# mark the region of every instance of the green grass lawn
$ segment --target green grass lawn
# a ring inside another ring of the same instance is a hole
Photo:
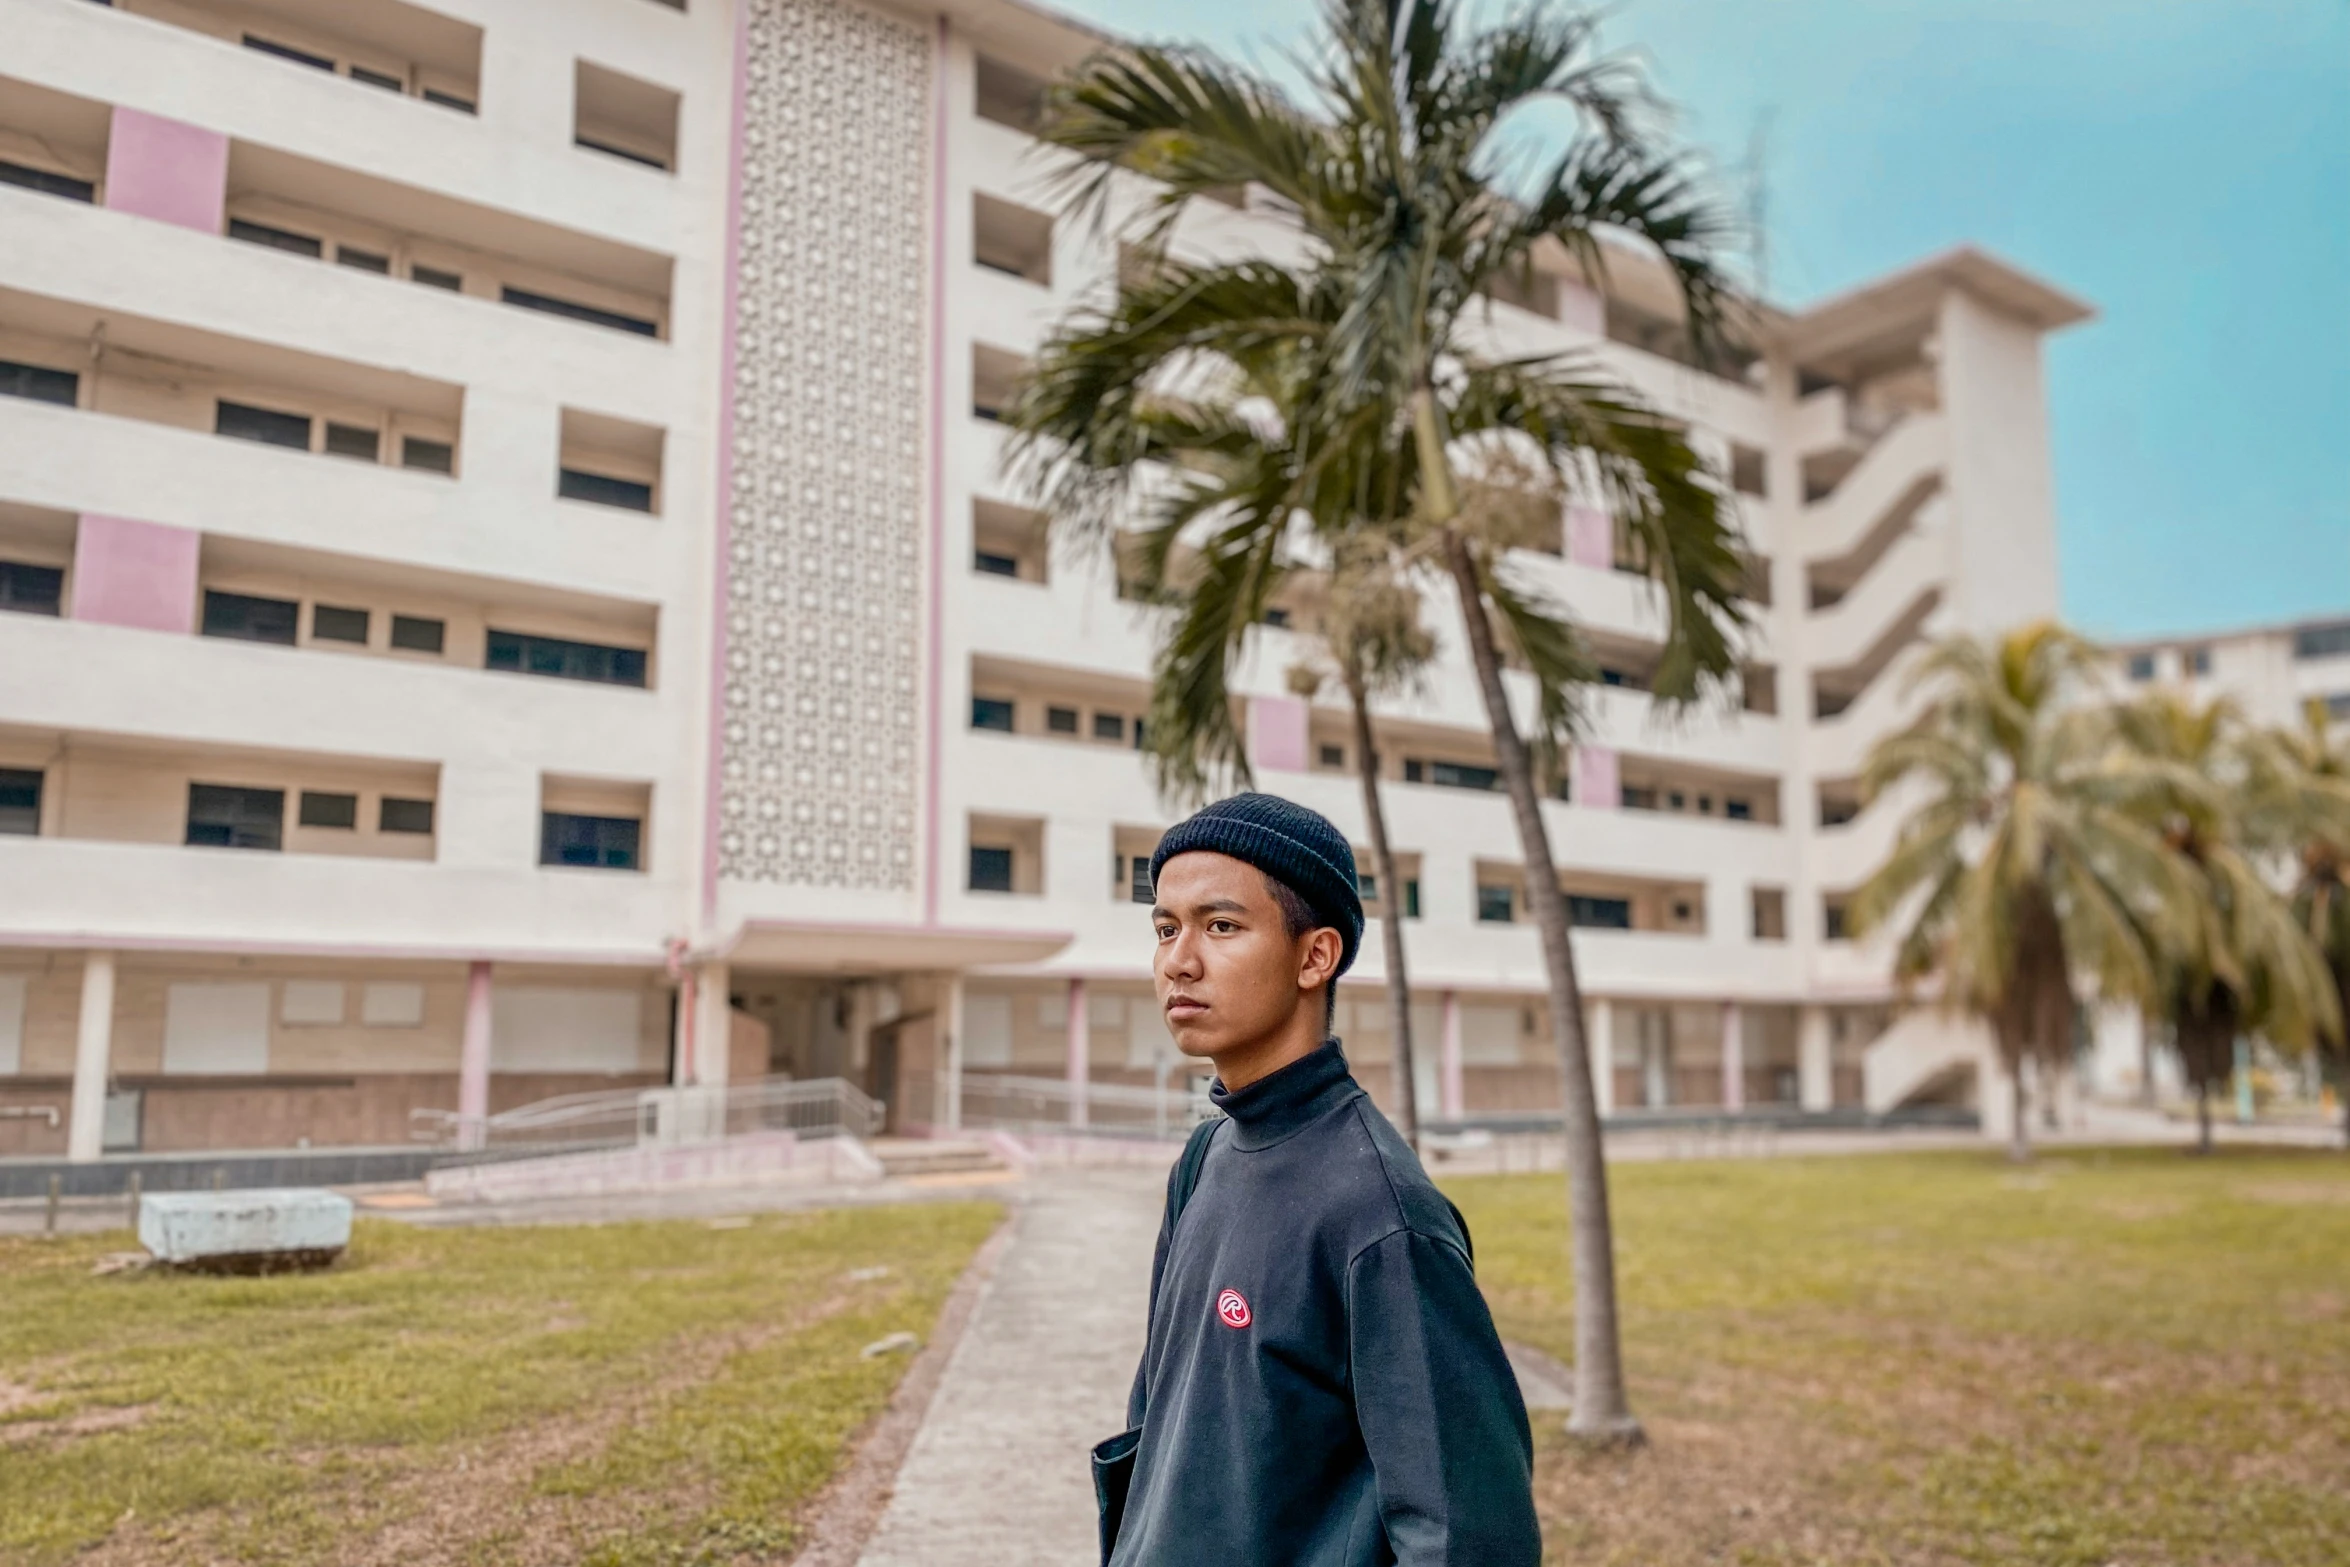
[[[323,1274],[253,1279],[92,1273],[93,1262],[130,1238],[0,1239],[0,1562],[515,1563],[667,1564],[771,1557],[789,1550],[797,1508],[829,1478],[849,1436],[882,1408],[907,1356],[860,1357],[860,1348],[900,1329],[927,1336],[954,1279],[1000,1216],[992,1204],[914,1204],[732,1221],[430,1231],[362,1220],[347,1258]]]
[[[2053,1154],[2020,1171],[1991,1156],[1929,1155],[1621,1165],[1613,1171],[1627,1352],[1634,1400],[1653,1442],[1635,1454],[1588,1454],[1563,1441],[1556,1416],[1538,1422],[1538,1489],[1553,1561],[1600,1564],[2043,1564],[2047,1567],[2350,1563],[2350,1158],[2230,1152],[2210,1160],[2148,1152]],[[1561,1177],[1504,1176],[1447,1182],[1476,1233],[1480,1275],[1505,1336],[1571,1354]]]

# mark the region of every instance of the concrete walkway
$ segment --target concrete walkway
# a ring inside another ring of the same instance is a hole
[[[1163,1171],[1114,1169],[1041,1172],[1027,1183],[1014,1217],[1015,1233],[979,1300],[896,1480],[893,1496],[859,1560],[860,1567],[1093,1567],[1099,1555],[1087,1449],[1123,1428],[1126,1394],[1143,1345],[1150,1262],[1167,1179]]]

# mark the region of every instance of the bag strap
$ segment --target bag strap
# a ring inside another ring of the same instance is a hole
[[[1169,1231],[1178,1223],[1196,1188],[1216,1130],[1224,1118],[1217,1116],[1201,1123],[1193,1129],[1180,1158],[1170,1192]]]

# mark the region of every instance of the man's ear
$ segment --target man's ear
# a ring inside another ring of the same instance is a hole
[[[1300,988],[1323,988],[1333,985],[1337,968],[1343,954],[1343,940],[1337,930],[1331,927],[1318,927],[1305,935],[1300,956]]]

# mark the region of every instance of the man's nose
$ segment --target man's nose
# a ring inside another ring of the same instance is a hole
[[[1162,947],[1160,961],[1161,970],[1171,979],[1187,979],[1197,977],[1200,971],[1196,938],[1190,930],[1179,930],[1178,934]]]

